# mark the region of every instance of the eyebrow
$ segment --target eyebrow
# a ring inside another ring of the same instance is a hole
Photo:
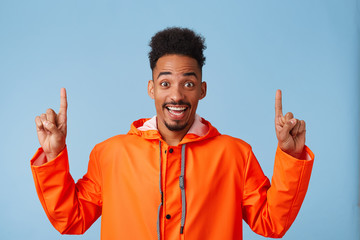
[[[160,72],[157,78],[157,79],[161,77],[163,75],[170,75],[173,73],[169,72]]]
[[[195,76],[196,79],[197,77],[197,76],[195,72],[187,72],[189,73],[184,73],[183,76]]]
[[[184,73],[183,76],[196,76],[194,77],[198,78],[195,72],[186,72],[188,73]],[[172,75],[172,73],[170,72],[160,72],[157,78],[157,79],[164,75]]]

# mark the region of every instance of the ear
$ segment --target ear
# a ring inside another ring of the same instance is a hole
[[[154,82],[153,80],[149,80],[148,83],[148,94],[153,100],[154,98]]]
[[[207,90],[207,85],[205,81],[204,81],[202,82],[201,83],[201,92],[200,99],[202,99],[206,96]]]

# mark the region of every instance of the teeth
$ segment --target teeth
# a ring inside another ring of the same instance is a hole
[[[176,111],[183,111],[187,108],[185,107],[168,107],[169,110]]]
[[[171,114],[179,116],[183,114],[183,112],[175,112],[170,110]]]
[[[187,108],[188,107],[182,107],[174,106],[170,106],[172,107],[167,107],[167,108],[171,114],[179,116],[181,116]]]

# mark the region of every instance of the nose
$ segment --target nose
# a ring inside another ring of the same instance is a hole
[[[175,102],[180,102],[178,101],[184,100],[184,94],[183,89],[178,85],[174,85],[176,86],[172,86],[170,96],[171,100]]]

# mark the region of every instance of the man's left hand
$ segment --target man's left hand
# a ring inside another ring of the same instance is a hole
[[[281,150],[294,157],[298,159],[302,159],[304,154],[305,138],[306,130],[305,121],[296,119],[291,112],[286,113],[284,117],[282,110],[282,95],[281,90],[277,90],[275,100],[275,125],[276,135],[278,140],[278,144]]]

